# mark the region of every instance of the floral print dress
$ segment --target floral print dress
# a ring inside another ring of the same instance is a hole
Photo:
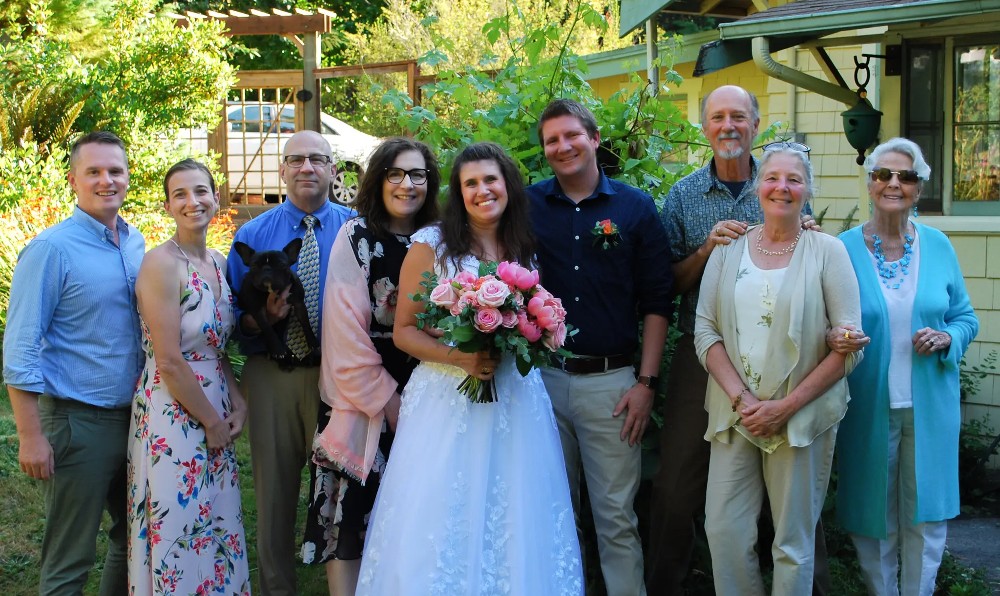
[[[209,453],[203,428],[168,391],[160,376],[147,325],[141,322],[146,363],[133,399],[128,472],[127,504],[130,535],[128,558],[129,595],[163,594],[250,594],[250,584],[235,449],[231,447]],[[182,353],[210,402],[222,416],[227,416],[232,408],[221,359],[227,357],[224,348],[234,325],[233,296],[216,262],[215,273],[222,289],[218,301],[189,259],[187,284],[180,297],[180,336]]]

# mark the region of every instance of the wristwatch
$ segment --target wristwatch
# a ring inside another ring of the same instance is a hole
[[[647,387],[655,390],[658,385],[659,379],[657,376],[641,375],[637,377],[637,383],[641,384]]]

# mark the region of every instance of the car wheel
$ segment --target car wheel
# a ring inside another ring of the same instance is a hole
[[[346,163],[338,167],[336,175],[331,182],[330,195],[330,199],[337,203],[348,206],[353,204],[355,200],[358,188],[358,180],[360,176],[360,170],[356,164]]]

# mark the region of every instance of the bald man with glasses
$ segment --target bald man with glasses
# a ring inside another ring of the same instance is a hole
[[[322,403],[318,388],[320,358],[318,347],[297,346],[295,317],[289,321],[288,345],[293,355],[280,363],[269,359],[253,317],[237,309],[242,348],[248,358],[243,370],[241,389],[249,405],[249,435],[257,509],[257,551],[261,594],[289,596],[296,594],[295,528],[301,473],[312,451],[312,441]],[[329,143],[317,132],[300,130],[287,141],[279,171],[286,188],[286,200],[238,229],[233,242],[243,242],[257,251],[280,250],[297,237],[304,241],[295,268],[306,289],[307,307],[311,301],[310,324],[316,334],[320,331],[322,295],[330,252],[337,233],[344,222],[355,214],[352,210],[330,201],[329,191],[336,169]],[[228,259],[229,281],[236,296],[248,270],[235,250],[231,250]],[[290,309],[284,296],[273,294],[268,298],[267,317],[272,324],[285,319]]]

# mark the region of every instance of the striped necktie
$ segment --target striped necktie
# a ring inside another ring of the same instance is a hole
[[[309,321],[314,333],[317,331],[319,311],[319,274],[320,268],[319,249],[314,230],[317,219],[314,215],[306,215],[302,222],[306,229],[299,257],[297,274],[304,288],[305,294],[304,300],[307,308]],[[297,358],[304,359],[312,350],[307,341],[303,330],[297,318],[293,316],[289,322],[287,343],[289,348]]]

